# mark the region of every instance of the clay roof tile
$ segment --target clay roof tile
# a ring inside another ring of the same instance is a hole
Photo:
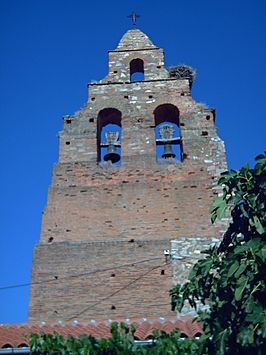
[[[43,332],[52,334],[56,332],[66,337],[70,335],[77,337],[83,334],[91,335],[97,338],[105,338],[110,337],[110,332],[111,322],[107,321],[85,321],[79,321],[74,324],[70,321],[66,322],[48,322],[42,323],[33,323],[1,324],[0,327],[0,349],[9,344],[9,345],[14,348],[21,346],[23,344],[28,344],[28,336],[32,333],[38,333]],[[202,327],[197,322],[192,322],[192,318],[183,318],[183,320],[174,318],[160,319],[131,319],[130,322],[136,327],[135,338],[143,341],[153,336],[153,330],[156,329],[169,333],[178,328],[182,334],[189,337],[202,333]]]

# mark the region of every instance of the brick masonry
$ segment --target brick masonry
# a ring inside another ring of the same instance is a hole
[[[64,116],[64,126],[59,135],[60,139],[59,162],[54,167],[51,187],[48,192],[47,205],[43,212],[40,242],[35,248],[32,271],[32,282],[29,312],[29,320],[53,319],[92,318],[98,319],[169,315],[170,311],[168,291],[172,285],[172,266],[166,263],[162,250],[171,248],[170,240],[185,238],[185,243],[178,242],[179,248],[186,248],[186,242],[202,239],[204,245],[221,235],[224,225],[211,225],[208,209],[213,197],[219,192],[215,186],[218,175],[227,168],[224,145],[215,128],[215,111],[195,101],[190,94],[191,84],[187,78],[172,78],[164,66],[164,51],[157,47],[138,28],[125,33],[116,49],[109,52],[109,73],[102,81],[88,84],[89,98],[83,109],[72,116]],[[181,142],[181,161],[156,159],[156,147],[155,126],[163,120],[163,115],[177,122],[180,130]],[[115,166],[108,162],[101,162],[100,133],[101,127],[108,122],[121,124],[121,166]],[[130,81],[130,64],[135,58],[144,62],[144,81]],[[180,258],[180,265],[186,263]],[[121,268],[116,267],[127,264]]]

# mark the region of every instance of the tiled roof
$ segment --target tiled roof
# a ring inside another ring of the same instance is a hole
[[[72,336],[77,337],[82,334],[85,334],[93,336],[97,338],[106,338],[110,336],[110,327],[113,320],[103,321],[97,321],[93,320],[87,321],[82,321],[74,320],[65,322],[61,321],[54,322],[56,321],[33,323],[34,322],[10,324],[0,324],[0,348],[9,346],[15,348],[28,345],[28,341],[27,334],[43,332],[52,334],[56,332],[64,336],[72,335]],[[153,334],[153,329],[163,330],[164,332],[169,333],[175,329],[179,329],[182,336],[192,337],[202,333],[202,327],[197,323],[193,323],[191,318],[181,317],[183,318],[179,318],[133,319],[122,320],[126,325],[134,324],[136,328],[135,337],[138,340],[144,340],[150,338]]]

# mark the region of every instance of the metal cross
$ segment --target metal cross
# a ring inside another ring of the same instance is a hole
[[[126,17],[133,19],[132,20],[133,26],[136,26],[136,19],[140,17],[140,15],[136,14],[138,13],[132,12],[131,14]]]

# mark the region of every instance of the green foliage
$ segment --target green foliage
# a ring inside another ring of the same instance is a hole
[[[78,338],[69,335],[66,339],[61,335],[55,332],[54,334],[47,334],[43,333],[39,334],[31,334],[30,339],[30,344],[31,354],[37,354],[54,355],[58,354],[63,355],[78,355],[129,355],[133,354],[144,355],[198,355],[201,346],[201,341],[196,339],[182,338],[181,339],[179,331],[176,330],[170,334],[167,334],[163,332],[154,331],[154,340],[150,345],[146,346],[134,344],[134,337],[135,329],[132,324],[131,329],[121,322],[119,327],[117,323],[113,323],[111,327],[111,337],[107,339],[97,339],[91,336],[83,335]]]
[[[210,210],[213,222],[224,217],[227,209],[231,210],[231,222],[219,246],[214,246],[203,252],[206,256],[201,260],[197,262],[190,273],[188,282],[184,285],[178,285],[170,291],[175,307],[180,311],[186,301],[199,312],[197,319],[203,323],[204,333],[201,339],[208,349],[208,354],[266,354],[266,204],[266,154],[256,156],[256,163],[254,169],[250,168],[248,164],[244,165],[240,171],[233,170],[223,173],[218,183],[223,187],[223,194],[215,200]],[[199,311],[199,304],[208,305],[209,310],[204,312]]]
[[[176,330],[169,334],[162,332],[154,331],[154,337],[156,342],[154,347],[150,349],[145,349],[145,352],[139,354],[167,355],[197,355],[200,353],[204,355],[207,354],[204,350],[204,345],[201,339],[191,338],[180,338],[180,331]]]
[[[69,354],[78,354],[83,355],[87,354],[96,355],[128,354],[132,354],[134,346],[134,334],[135,330],[133,325],[130,329],[121,323],[119,328],[117,323],[113,323],[111,327],[111,338],[105,339],[97,339],[91,336],[82,335],[78,338],[74,338],[73,336],[69,335],[66,339],[61,335],[55,332],[54,334],[47,334],[43,333],[39,334],[30,334],[30,348],[32,354],[45,354],[49,355],[62,354],[62,355]]]

